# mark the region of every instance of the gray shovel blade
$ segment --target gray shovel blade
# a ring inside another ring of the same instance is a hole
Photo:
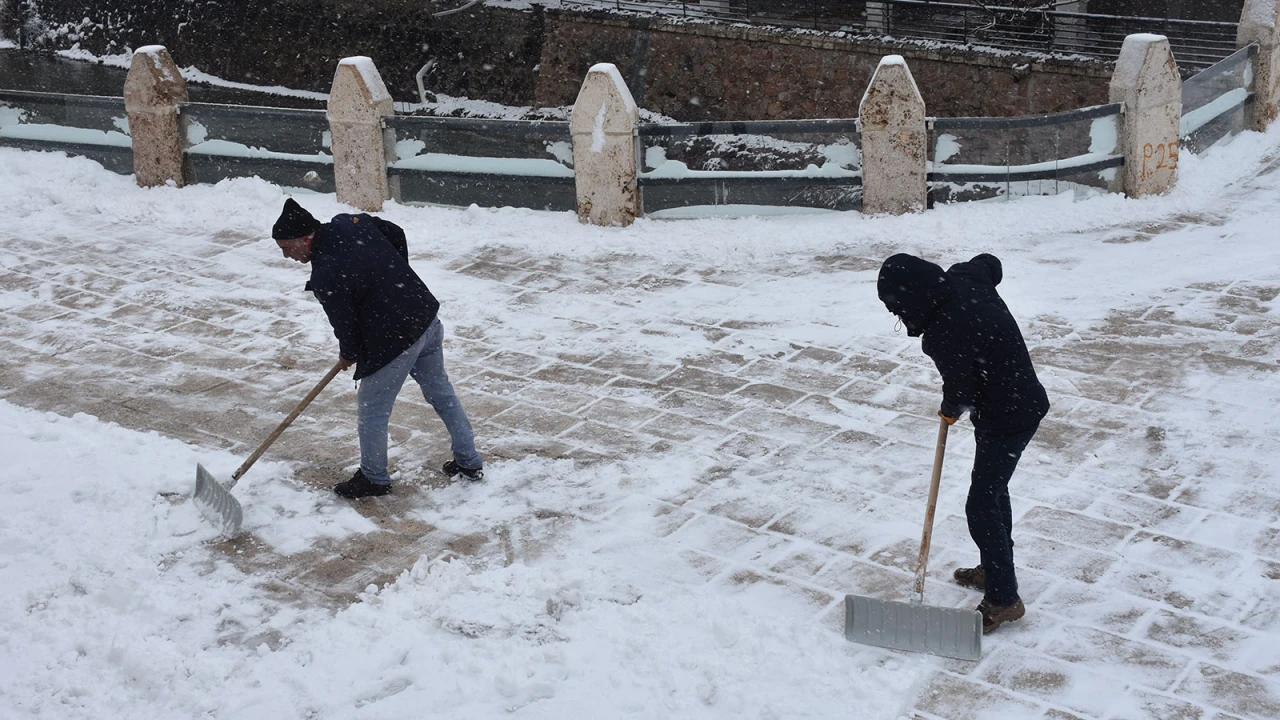
[[[965,660],[976,661],[981,657],[982,623],[981,614],[975,610],[949,608],[847,595],[845,636],[852,642],[898,650],[919,652]]]
[[[225,537],[232,538],[238,534],[242,523],[242,509],[238,500],[201,465],[197,463],[196,487],[193,499],[196,506],[204,517],[220,530]]]

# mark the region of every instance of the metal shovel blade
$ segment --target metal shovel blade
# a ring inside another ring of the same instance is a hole
[[[973,661],[981,659],[982,619],[979,611],[877,599],[847,594],[845,603],[846,613],[845,636],[851,642],[898,650],[926,653],[941,656]]]
[[[203,516],[222,532],[225,537],[232,538],[238,534],[242,524],[242,509],[238,500],[201,465],[197,463],[196,480],[196,487],[193,498],[195,504]]]

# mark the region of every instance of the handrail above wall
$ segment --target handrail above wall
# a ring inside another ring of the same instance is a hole
[[[742,24],[834,32],[863,37],[881,37],[901,42],[939,42],[968,47],[984,47],[1004,51],[1113,60],[1127,34],[1156,33],[1169,37],[1182,69],[1188,72],[1207,66],[1234,51],[1237,23],[1229,22],[1124,16],[1017,7],[1001,2],[970,3],[929,0],[884,0],[866,4],[865,11],[852,4],[807,0],[773,4],[756,0],[724,0],[702,3],[679,0],[561,0],[561,8],[577,12],[616,12],[694,21]]]

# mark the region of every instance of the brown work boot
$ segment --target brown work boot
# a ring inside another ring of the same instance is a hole
[[[985,577],[983,567],[980,565],[972,568],[958,568],[954,571],[953,576],[957,584],[966,587],[981,591],[985,591]]]
[[[1010,605],[1000,606],[989,604],[985,598],[977,608],[983,618],[983,635],[988,634],[1004,623],[1019,620],[1025,615],[1025,607],[1020,599]]]

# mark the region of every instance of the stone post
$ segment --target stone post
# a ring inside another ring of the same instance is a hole
[[[1125,158],[1123,170],[1123,190],[1130,198],[1166,192],[1176,183],[1180,134],[1182,82],[1167,37],[1148,34],[1134,34],[1125,39],[1110,85],[1110,102],[1124,104],[1120,146]]]
[[[927,126],[925,105],[908,67],[901,56],[891,55],[882,59],[861,101],[859,112],[863,162],[863,213],[868,214],[900,214],[922,210],[926,207],[927,188],[926,175]]]
[[[1280,112],[1280,3],[1275,0],[1245,0],[1237,32],[1237,47],[1243,47],[1256,42],[1259,48],[1254,69],[1253,83],[1255,95],[1250,121],[1252,129],[1263,132]]]
[[[183,163],[184,134],[179,116],[179,104],[188,100],[185,82],[165,47],[157,45],[140,47],[134,52],[124,86],[124,97],[131,139],[136,183],[144,188],[171,183],[179,187],[184,186]]]
[[[587,74],[572,110],[570,126],[572,137],[578,217],[581,222],[609,226],[628,226],[640,213],[637,185],[637,142],[635,133],[639,118],[638,109],[626,84],[614,64],[602,63],[592,67]]]
[[[393,102],[372,60],[368,57],[358,56],[341,59],[336,70],[327,107],[331,134],[337,201],[370,212],[380,211],[384,201],[390,198],[387,165],[388,145],[393,146],[393,132],[384,128],[383,118],[394,113]]]

